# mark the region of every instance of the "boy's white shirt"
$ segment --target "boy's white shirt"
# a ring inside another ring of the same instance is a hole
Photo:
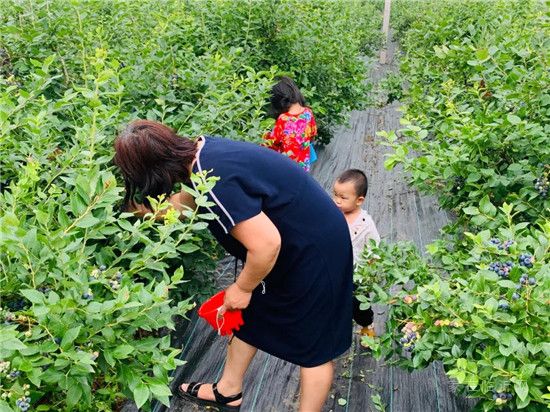
[[[354,222],[348,226],[352,243],[354,263],[357,263],[365,246],[371,238],[374,240],[377,245],[380,241],[380,236],[372,217],[366,212],[368,211],[362,209],[361,212]]]

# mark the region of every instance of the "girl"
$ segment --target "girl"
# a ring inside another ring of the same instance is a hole
[[[266,146],[274,150],[287,156],[299,164],[304,170],[309,172],[311,166],[313,153],[312,140],[317,133],[317,129],[315,119],[311,110],[306,104],[304,97],[293,80],[285,76],[271,89],[271,109],[277,120],[273,130],[265,135],[266,142]]]

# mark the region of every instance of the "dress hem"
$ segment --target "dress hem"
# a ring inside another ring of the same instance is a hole
[[[322,361],[308,362],[305,363],[290,359],[280,354],[278,354],[261,347],[245,337],[240,336],[240,332],[235,332],[234,335],[241,340],[257,349],[262,351],[287,362],[297,365],[297,366],[310,368],[322,365],[330,361],[335,359],[350,349],[351,345],[351,334],[350,337],[350,342],[343,348],[335,350],[332,354]]]

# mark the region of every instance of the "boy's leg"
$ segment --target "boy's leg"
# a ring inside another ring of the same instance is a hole
[[[310,368],[300,367],[300,401],[299,412],[320,412],[327,398],[333,381],[334,365],[333,360],[319,366]]]
[[[228,397],[242,392],[242,385],[245,373],[256,353],[258,349],[233,336],[227,348],[226,362],[222,376],[218,383],[217,388],[220,394]],[[204,384],[199,388],[198,396],[200,399],[215,400],[212,388],[212,384]],[[233,406],[240,405],[243,399],[228,403],[228,405]],[[188,384],[181,384],[182,390],[186,391]]]

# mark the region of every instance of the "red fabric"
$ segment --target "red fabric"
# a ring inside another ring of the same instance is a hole
[[[221,291],[208,300],[202,304],[198,311],[199,316],[205,319],[214,329],[218,330],[218,333],[223,336],[232,334],[234,330],[239,330],[244,323],[241,310],[226,311],[218,317],[218,309],[224,304],[225,291]]]

